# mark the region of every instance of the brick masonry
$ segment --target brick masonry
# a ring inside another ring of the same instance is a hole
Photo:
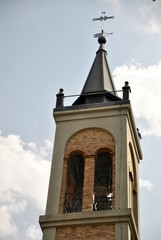
[[[106,225],[107,224],[104,224],[100,225],[87,225],[77,226],[65,227],[61,227],[57,228],[56,239],[59,240],[80,240],[84,239],[93,240],[114,240],[115,238],[115,226],[114,224],[110,224]]]
[[[111,150],[109,151],[114,152],[114,139],[112,135],[110,133],[103,129],[97,128],[88,128],[90,129],[85,129],[80,131],[76,133],[72,136],[68,140],[66,145],[65,156],[69,156],[69,154],[75,151],[79,151],[79,150],[85,154],[83,155],[95,155],[97,151],[97,150],[105,148]]]
[[[83,154],[85,161],[84,187],[83,192],[83,211],[93,211],[92,206],[92,195],[94,187],[94,161],[96,153],[102,149],[104,149],[108,150],[111,154],[113,163],[112,162],[113,174],[113,178],[112,180],[113,184],[112,188],[113,196],[113,206],[114,208],[115,196],[115,176],[114,178],[115,170],[115,143],[114,138],[111,133],[103,129],[97,128],[91,128],[87,129],[84,129],[78,132],[77,132],[69,138],[66,144],[65,152],[64,157],[64,162],[62,180],[62,185],[60,199],[60,213],[63,213],[64,209],[64,195],[66,187],[67,174],[67,170],[68,158],[69,160],[71,154],[75,152],[78,152]]]
[[[83,200],[83,207],[82,211],[89,211],[93,210],[93,196],[94,180],[94,166],[95,168],[94,156],[90,155],[91,156],[85,156],[85,170],[84,183]]]

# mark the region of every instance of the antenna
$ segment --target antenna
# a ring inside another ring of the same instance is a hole
[[[113,16],[108,16],[104,15],[107,13],[104,11],[102,12],[102,16],[98,18],[94,18],[91,20],[96,21],[101,21],[101,24],[104,20],[105,21],[108,19],[112,19],[115,17]],[[104,32],[103,28],[103,24],[101,25],[102,29],[101,33],[98,33],[94,34],[94,37],[99,38],[101,36],[106,36],[114,33],[108,33]]]

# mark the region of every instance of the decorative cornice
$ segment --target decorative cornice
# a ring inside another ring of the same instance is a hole
[[[83,212],[75,213],[68,213],[62,214],[50,215],[40,216],[39,221],[42,229],[46,228],[57,227],[62,227],[75,225],[82,225],[87,224],[85,225],[92,224],[105,223],[109,224],[122,223],[128,223],[132,233],[135,237],[134,239],[139,239],[138,237],[138,233],[133,215],[132,211],[129,207],[129,209],[116,209],[104,211]]]

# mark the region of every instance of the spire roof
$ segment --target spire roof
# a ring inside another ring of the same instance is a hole
[[[106,40],[104,36],[100,36],[98,39],[100,46],[97,52],[96,51],[96,56],[86,80],[80,96],[73,104],[73,105],[89,103],[103,102],[120,100],[120,99],[116,94],[115,86],[114,85],[110,71],[108,64],[107,57],[106,58],[107,53],[104,48],[104,44],[106,43]]]
[[[81,94],[92,93],[96,92],[109,91],[114,93],[115,95],[115,87],[113,82],[108,64],[107,59],[106,57],[107,53],[104,49],[104,44],[106,43],[106,39],[102,36],[98,39],[98,41],[100,44],[100,46],[97,52],[96,51],[96,56],[93,63],[87,78],[83,88]]]

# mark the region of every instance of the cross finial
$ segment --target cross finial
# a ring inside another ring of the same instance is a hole
[[[101,20],[99,21],[104,21],[108,19],[113,19],[115,17],[113,16],[108,16],[110,17],[105,16],[106,12],[103,11],[102,14],[103,15],[99,18],[95,18],[91,19],[94,21]]]
[[[113,16],[108,16],[104,15],[107,13],[104,11],[102,12],[102,16],[98,18],[94,18],[91,20],[96,21],[102,21],[100,22],[105,21],[108,19],[112,19],[115,17]],[[94,34],[94,37],[98,37],[108,35],[113,33],[104,33],[104,30],[102,30],[101,33],[98,33]],[[103,26],[102,27],[103,29]]]

